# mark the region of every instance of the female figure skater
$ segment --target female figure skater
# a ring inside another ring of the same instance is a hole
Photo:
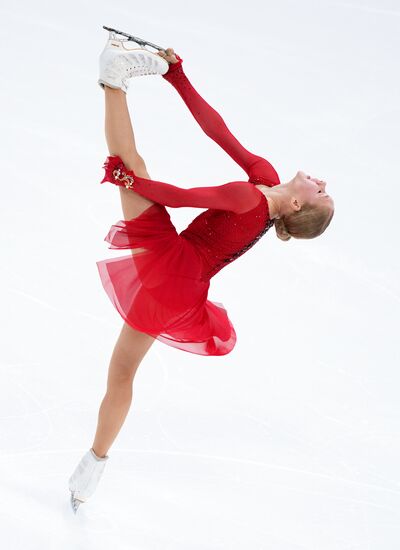
[[[184,351],[204,355],[224,355],[232,350],[236,341],[235,330],[223,305],[207,299],[210,280],[219,270],[246,252],[274,224],[278,238],[287,242],[290,238],[309,239],[321,235],[331,221],[334,211],[333,199],[326,193],[326,183],[300,171],[287,183],[281,184],[277,172],[267,160],[246,150],[228,129],[222,118],[196,91],[185,74],[182,65],[183,59],[170,48],[155,53],[111,33],[100,58],[100,76],[98,82],[105,92],[105,133],[109,154],[104,164],[105,174],[101,183],[108,182],[119,186],[124,219],[112,225],[105,239],[112,249],[129,250],[129,255],[97,262],[100,278],[107,294],[124,321],[110,361],[106,393],[100,406],[97,429],[92,447],[85,453],[69,480],[72,507],[74,511],[93,494],[109,457],[107,453],[121,428],[131,404],[133,379],[139,365],[155,339]],[[130,78],[147,74],[161,74],[177,91],[204,132],[227,152],[246,172],[249,181],[236,181],[214,186],[187,189],[150,179],[145,162],[137,150],[126,98]],[[178,235],[165,206],[176,208],[186,206],[207,209],[198,216]]]

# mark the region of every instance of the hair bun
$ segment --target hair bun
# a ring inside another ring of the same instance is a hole
[[[281,218],[277,218],[276,220],[275,218],[275,227],[276,233],[278,238],[284,241],[286,241],[290,240],[291,236],[288,232],[284,223],[282,219]]]

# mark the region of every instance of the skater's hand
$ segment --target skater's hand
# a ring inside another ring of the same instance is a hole
[[[167,48],[166,52],[162,50],[158,50],[157,54],[164,58],[168,63],[170,63],[174,64],[178,62],[178,60],[174,52],[173,48]]]

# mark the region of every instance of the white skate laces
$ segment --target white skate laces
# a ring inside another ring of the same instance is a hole
[[[99,76],[98,83],[103,89],[105,84],[112,88],[117,88],[122,89],[126,94],[128,89],[128,80],[133,77],[158,74],[163,75],[168,71],[169,65],[167,61],[160,56],[146,49],[133,44],[131,40],[124,40],[110,37],[107,42],[105,47],[100,56],[99,63]]]
[[[102,457],[98,457],[91,448],[81,459],[73,473],[69,479],[68,484],[71,495],[71,505],[75,513],[81,503],[85,502],[95,491],[102,475],[109,456]]]

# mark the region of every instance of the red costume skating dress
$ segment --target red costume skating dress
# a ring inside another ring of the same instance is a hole
[[[109,249],[130,250],[129,255],[96,262],[104,289],[122,318],[132,327],[151,336],[168,345],[189,352],[202,355],[226,355],[236,344],[236,332],[222,303],[208,301],[208,292],[211,278],[224,267],[239,257],[255,244],[274,223],[270,220],[267,198],[253,183],[274,186],[280,184],[278,174],[267,160],[246,150],[230,132],[220,115],[197,93],[183,71],[182,60],[178,55],[179,62],[170,65],[169,70],[163,77],[174,86],[205,133],[225,150],[247,173],[249,181],[236,181],[216,186],[185,189],[166,183],[139,177],[125,167],[119,156],[108,156],[104,164],[105,175],[102,181],[124,185],[129,181],[133,190],[155,203],[132,220],[120,220],[112,225],[104,240],[110,244]],[[165,206],[174,208],[187,207],[207,208],[178,235]]]

